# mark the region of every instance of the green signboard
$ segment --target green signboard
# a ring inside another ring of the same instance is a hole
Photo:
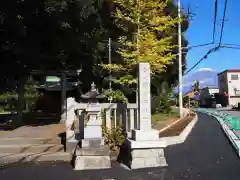
[[[61,80],[62,79],[56,76],[47,76],[46,78],[46,82],[60,82]]]

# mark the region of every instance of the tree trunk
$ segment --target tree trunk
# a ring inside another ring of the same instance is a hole
[[[23,113],[25,106],[24,93],[25,95],[25,89],[24,89],[26,81],[26,77],[22,77],[18,79],[17,92],[18,97],[17,104],[17,115],[18,113],[16,125],[21,125],[23,122]]]

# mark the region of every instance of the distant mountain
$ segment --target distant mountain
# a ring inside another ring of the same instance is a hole
[[[194,81],[197,80],[199,81],[200,88],[203,88],[207,86],[213,86],[218,87],[218,77],[217,74],[219,73],[214,70],[209,68],[202,68],[189,75],[185,76],[184,75],[183,82],[183,93],[185,93],[191,90]],[[176,92],[178,91],[176,88]]]

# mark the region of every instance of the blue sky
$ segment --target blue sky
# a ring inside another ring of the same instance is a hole
[[[186,9],[188,5],[194,10],[195,8],[193,19],[190,23],[189,29],[185,34],[185,36],[189,42],[189,46],[201,44],[210,43],[212,40],[214,12],[214,0],[181,0],[183,9]],[[196,71],[200,68],[211,68],[219,72],[223,71],[227,69],[240,69],[240,49],[220,49],[219,51],[212,54],[206,59],[201,62],[192,72]],[[240,6],[240,0],[228,0],[226,15],[226,20],[224,29],[223,34],[222,43],[225,44],[240,44],[240,20],[239,22],[240,12],[239,8]],[[195,48],[189,51],[187,57],[187,68],[190,68],[211,48],[215,45],[205,46],[206,47]],[[217,21],[216,42],[220,42],[219,41],[221,26],[221,21],[223,14],[224,4],[225,0],[219,0],[219,4]]]

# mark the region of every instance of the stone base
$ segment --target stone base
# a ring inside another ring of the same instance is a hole
[[[146,131],[140,130],[134,130],[136,129],[132,130],[132,139],[136,141],[144,141],[155,140],[159,140],[159,131],[157,130],[151,129]]]
[[[84,139],[80,141],[80,147],[85,148],[85,147],[98,148],[103,146],[104,144],[104,139],[96,138],[90,138],[88,139]]]
[[[111,167],[111,165],[110,156],[76,156],[74,167],[74,170],[87,170],[102,169],[106,169]]]
[[[110,152],[109,147],[105,146],[102,146],[98,147],[85,147],[76,149],[75,154],[74,170],[81,170],[106,169],[111,167],[110,154]]]
[[[134,149],[148,149],[163,148],[167,146],[167,141],[163,139],[154,140],[142,141],[137,141],[129,139],[127,139],[126,138],[125,143],[129,148]]]
[[[166,160],[164,155],[164,151],[163,147],[159,147],[161,146],[159,143],[158,147],[151,147],[137,148],[133,148],[129,145],[131,144],[129,140],[126,140],[122,147],[121,146],[120,153],[118,159],[118,161],[126,166],[131,169],[149,168],[154,167],[163,167],[167,166]]]

